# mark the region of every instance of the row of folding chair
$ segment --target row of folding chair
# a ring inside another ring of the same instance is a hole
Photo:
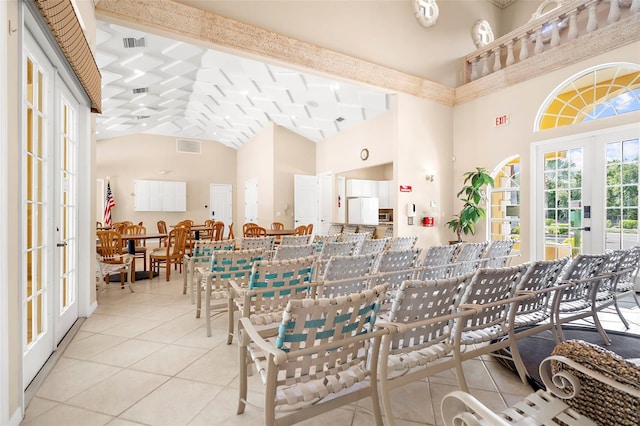
[[[240,379],[239,414],[245,410],[248,371],[254,363],[268,389],[264,403],[266,419],[276,418],[276,407],[288,407],[296,420],[303,419],[363,397],[372,397],[375,422],[381,425],[383,411],[388,424],[394,424],[389,394],[394,389],[448,369],[454,369],[461,389],[468,392],[462,367],[464,361],[508,347],[522,381],[525,373],[516,342],[526,334],[513,327],[537,310],[553,309],[545,319],[554,329],[576,319],[584,318],[583,314],[558,315],[558,309],[588,296],[592,302],[607,285],[614,289],[619,280],[628,279],[637,267],[637,262],[630,267],[623,259],[636,256],[637,249],[598,256],[583,255],[572,259],[533,262],[510,267],[482,268],[468,274],[433,280],[403,280],[394,295],[389,310],[383,309],[389,293],[389,284],[376,285],[377,274],[316,282],[298,280],[292,286],[262,287],[262,295],[292,296],[299,290],[304,298],[290,298],[281,314],[273,316],[260,314],[257,321],[247,309],[240,321]],[[308,294],[325,295],[322,289],[329,282],[339,289],[329,298],[311,298]],[[348,293],[355,288],[362,288],[358,293]],[[577,300],[568,296],[581,293]],[[532,306],[546,298],[536,309]],[[596,321],[597,311],[590,311]]]

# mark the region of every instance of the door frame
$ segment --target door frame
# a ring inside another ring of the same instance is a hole
[[[633,123],[624,125],[569,135],[532,143],[530,150],[531,189],[530,202],[530,258],[535,260],[544,258],[544,245],[540,245],[538,233],[542,232],[541,225],[544,221],[540,218],[541,210],[537,207],[543,205],[544,199],[542,192],[542,185],[538,183],[542,176],[542,166],[538,161],[538,157],[541,152],[551,146],[568,145],[573,142],[584,141],[591,139],[595,142],[599,142],[603,137],[636,130],[640,138],[640,124]],[[585,168],[592,167],[594,174],[604,177],[604,163],[597,161],[600,157],[604,158],[598,150],[600,146],[595,145],[588,152],[592,153],[591,163],[583,163]],[[602,212],[603,194],[597,193],[597,188],[589,182],[591,195],[589,202],[592,207],[592,217],[598,217]],[[589,221],[583,225],[592,226],[590,238],[591,246],[587,252],[600,250],[599,245],[605,245],[601,237],[603,235],[598,226],[593,226],[591,219],[582,219]]]
[[[6,208],[0,208],[0,232],[3,236],[0,240],[0,424],[8,424],[11,414],[9,410],[9,338],[8,291],[9,278],[7,257],[8,253],[8,222],[7,217],[8,213]],[[8,207],[8,163],[7,148],[8,144],[7,115],[7,99],[6,84],[0,84],[0,91],[0,205]],[[7,2],[0,2],[0,46],[7,46]],[[7,82],[7,48],[0,55],[0,82]]]
[[[95,201],[95,189],[92,171],[95,161],[95,136],[91,129],[93,118],[90,111],[91,103],[87,95],[61,50],[53,38],[47,25],[43,20],[35,4],[31,2],[22,2],[19,9],[20,21],[19,64],[18,68],[20,88],[25,86],[24,53],[25,37],[29,34],[55,68],[56,78],[63,82],[72,98],[78,103],[77,120],[77,139],[82,142],[77,145],[77,167],[78,191],[76,224],[77,228],[77,253],[95,253],[95,239],[91,232],[79,232],[80,229],[95,229],[94,205]],[[80,262],[76,256],[78,318],[90,316],[97,306],[95,287],[95,256],[88,256],[85,262]],[[25,350],[23,336],[25,332],[23,322],[22,295],[25,290],[26,279],[20,266],[18,274],[20,286],[18,314],[20,319],[20,343],[23,355]],[[21,107],[18,113],[18,127],[24,130],[26,117]],[[23,357],[20,357],[19,369],[20,373],[19,381],[24,388],[24,372]],[[21,251],[25,245],[24,236],[21,230],[18,243]],[[54,349],[65,335],[54,335]],[[21,215],[20,230],[25,228],[25,215]],[[20,131],[20,147],[24,145],[24,132]],[[23,412],[25,407],[24,392],[21,393],[21,404]],[[20,106],[24,101],[24,93],[20,92]],[[24,171],[20,165],[20,177]],[[23,201],[21,191],[20,200],[21,206]],[[19,155],[20,160],[23,154],[21,149]]]

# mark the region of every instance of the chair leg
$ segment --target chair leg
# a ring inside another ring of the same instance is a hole
[[[456,344],[456,347],[453,352],[453,356],[455,365],[455,370],[456,376],[460,389],[465,392],[469,392],[464,375],[462,367],[462,361],[460,352],[460,348]]]
[[[230,298],[229,300],[227,312],[228,312],[228,335],[227,344],[229,345],[231,344],[233,340],[234,326],[234,317],[235,305],[234,301]],[[207,320],[210,321],[209,319],[209,315],[207,315]],[[205,309],[209,309],[206,306]]]
[[[247,369],[247,361],[248,355],[246,346],[247,342],[245,337],[242,337],[242,333],[243,332],[239,331],[239,378],[239,392],[238,405],[236,414],[243,414],[246,406],[247,390],[247,378],[248,374]]]
[[[594,324],[600,335],[605,345],[611,345],[611,340],[602,326],[596,311],[592,311],[592,315],[594,322]]]
[[[616,297],[614,297],[614,306],[617,313],[617,314],[627,330],[630,328],[629,324],[625,317],[623,315],[619,307],[618,302],[618,298]]]

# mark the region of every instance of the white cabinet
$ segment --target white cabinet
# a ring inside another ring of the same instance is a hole
[[[346,196],[349,198],[356,197],[378,197],[378,186],[377,181],[356,179],[349,179],[345,182],[347,182]]]
[[[160,181],[135,180],[135,211],[171,211],[182,212],[186,211],[186,182]]]
[[[389,209],[393,208],[392,183],[392,181],[376,181],[377,185],[378,194],[379,202],[379,209]]]
[[[378,199],[374,197],[368,197],[364,198],[350,198],[348,201],[348,223],[353,224],[378,225]]]

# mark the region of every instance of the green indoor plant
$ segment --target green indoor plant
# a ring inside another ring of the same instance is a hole
[[[464,173],[464,185],[457,195],[458,199],[462,201],[463,205],[459,213],[445,224],[457,235],[458,242],[462,241],[462,234],[467,235],[469,234],[474,235],[476,230],[475,225],[480,219],[486,217],[486,212],[483,206],[486,201],[486,194],[484,190],[486,186],[494,187],[494,180],[486,169],[478,166],[475,170]]]

